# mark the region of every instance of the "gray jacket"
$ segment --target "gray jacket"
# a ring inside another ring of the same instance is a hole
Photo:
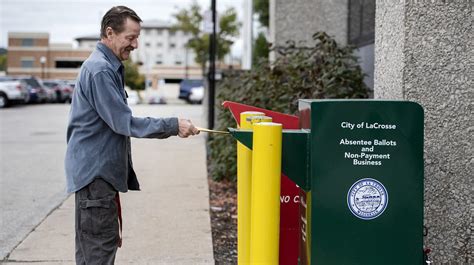
[[[124,192],[131,190],[139,190],[139,184],[132,165],[130,142],[130,137],[143,138],[165,138],[178,134],[178,118],[143,118],[133,117],[130,109],[127,104],[127,97],[124,87],[124,67],[118,59],[108,47],[99,42],[95,50],[83,64],[77,79],[71,106],[67,131],[67,148],[65,160],[65,165],[67,181],[67,192],[75,192],[92,182],[94,178],[100,177],[110,183],[117,191]]]

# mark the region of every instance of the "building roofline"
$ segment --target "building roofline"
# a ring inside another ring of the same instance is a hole
[[[8,38],[41,38],[41,39],[45,38],[49,39],[49,33],[45,32],[8,32]]]
[[[141,23],[141,28],[152,29],[170,29],[172,28],[172,24],[169,22],[161,20],[153,19],[155,20],[146,20]]]

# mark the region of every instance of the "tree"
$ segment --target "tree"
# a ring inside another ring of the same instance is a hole
[[[1,56],[0,54],[0,71],[6,71],[7,61],[7,56],[6,54],[2,54]]]
[[[138,65],[134,63],[130,60],[126,60],[125,62],[124,60],[125,74],[124,72],[125,78],[125,84],[133,90],[143,90],[145,87],[145,79],[144,75],[141,75],[138,70]]]
[[[272,62],[262,60],[250,71],[233,70],[225,71],[216,91],[216,107],[224,101],[232,101],[289,114],[295,114],[298,110],[298,99],[347,98],[368,98],[368,89],[364,82],[364,74],[361,69],[351,46],[342,46],[324,32],[318,32],[313,35],[313,43],[308,46],[297,46],[294,41],[289,41],[278,49],[279,56]],[[208,137],[209,163],[210,175],[217,180],[225,179],[236,180],[236,149],[235,140],[231,137],[215,134]],[[224,130],[235,125],[234,119],[229,111],[220,111],[217,115],[216,130]]]
[[[267,40],[264,33],[260,32],[258,36],[254,41],[253,49],[252,58],[253,65],[258,64],[261,59],[267,59],[269,54],[269,48],[270,44]],[[258,20],[264,28],[269,28],[269,0],[253,0],[253,7],[254,11],[258,16]]]
[[[255,40],[254,42],[253,51],[252,56],[253,54],[253,65],[257,65],[262,59],[266,60],[268,59],[269,51],[269,43],[268,43],[264,33],[260,32],[258,36]]]
[[[269,9],[269,0],[254,0],[253,3],[253,5],[254,13],[258,14],[258,18],[261,25],[267,28],[269,27],[269,16],[270,18]]]
[[[196,55],[195,62],[201,65],[202,69],[204,70],[206,62],[209,57],[209,44],[210,34],[201,32],[200,26],[203,21],[203,18],[201,8],[197,2],[193,2],[189,9],[182,9],[173,15],[177,21],[173,28],[188,33],[192,36],[188,42],[187,47],[193,50]],[[218,60],[222,61],[229,52],[231,47],[234,42],[234,38],[238,36],[240,24],[237,20],[237,14],[234,8],[228,8],[223,14],[219,15],[219,30],[216,35],[217,43],[217,52],[216,56]]]

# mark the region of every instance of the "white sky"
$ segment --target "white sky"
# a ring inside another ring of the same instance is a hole
[[[172,21],[172,14],[177,12],[180,9],[189,7],[193,0],[124,0],[120,1],[114,0],[0,0],[0,47],[7,47],[8,43],[8,32],[48,32],[50,35],[50,42],[57,43],[72,43],[76,37],[94,34],[99,34],[101,18],[105,12],[113,6],[120,5],[124,5],[133,9],[143,20],[158,19],[168,21]],[[243,0],[216,0],[217,4],[217,10],[222,11],[230,7],[234,7],[238,14],[240,22],[242,19],[242,4]],[[240,36],[232,49],[232,56],[240,56],[242,43]],[[211,0],[197,0],[203,10],[210,8]]]

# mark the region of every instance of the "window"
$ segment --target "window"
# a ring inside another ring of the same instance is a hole
[[[145,45],[146,47],[150,47],[150,43],[148,42],[146,42]]]
[[[177,54],[175,57],[175,64],[177,65],[181,65],[183,60],[182,60],[181,56]]]
[[[80,68],[83,62],[84,61],[72,60],[57,60],[55,63],[56,68]]]
[[[163,31],[161,29],[157,29],[157,35],[162,35]]]
[[[26,47],[30,47],[34,46],[34,40],[30,38],[26,38],[28,39],[22,39],[22,41],[21,46]]]
[[[376,0],[349,0],[349,42],[357,47],[361,47],[370,44],[374,43],[375,37],[375,12]]]
[[[372,91],[374,86],[374,51],[375,29],[375,18],[376,0],[349,0],[348,43],[358,48],[354,53],[359,59],[359,64],[365,75],[364,80],[365,83]]]
[[[162,47],[163,45],[163,43],[159,42],[155,45],[158,47]]]
[[[174,43],[170,43],[169,46],[171,48],[175,48],[176,46],[176,44]]]
[[[176,32],[172,30],[170,30],[169,33],[170,36],[175,36],[176,34]]]
[[[22,58],[21,61],[21,68],[33,68],[34,64],[34,59],[32,58]]]
[[[160,65],[160,64],[164,63],[162,61],[162,56],[163,55],[159,54],[157,56],[156,64]]]

